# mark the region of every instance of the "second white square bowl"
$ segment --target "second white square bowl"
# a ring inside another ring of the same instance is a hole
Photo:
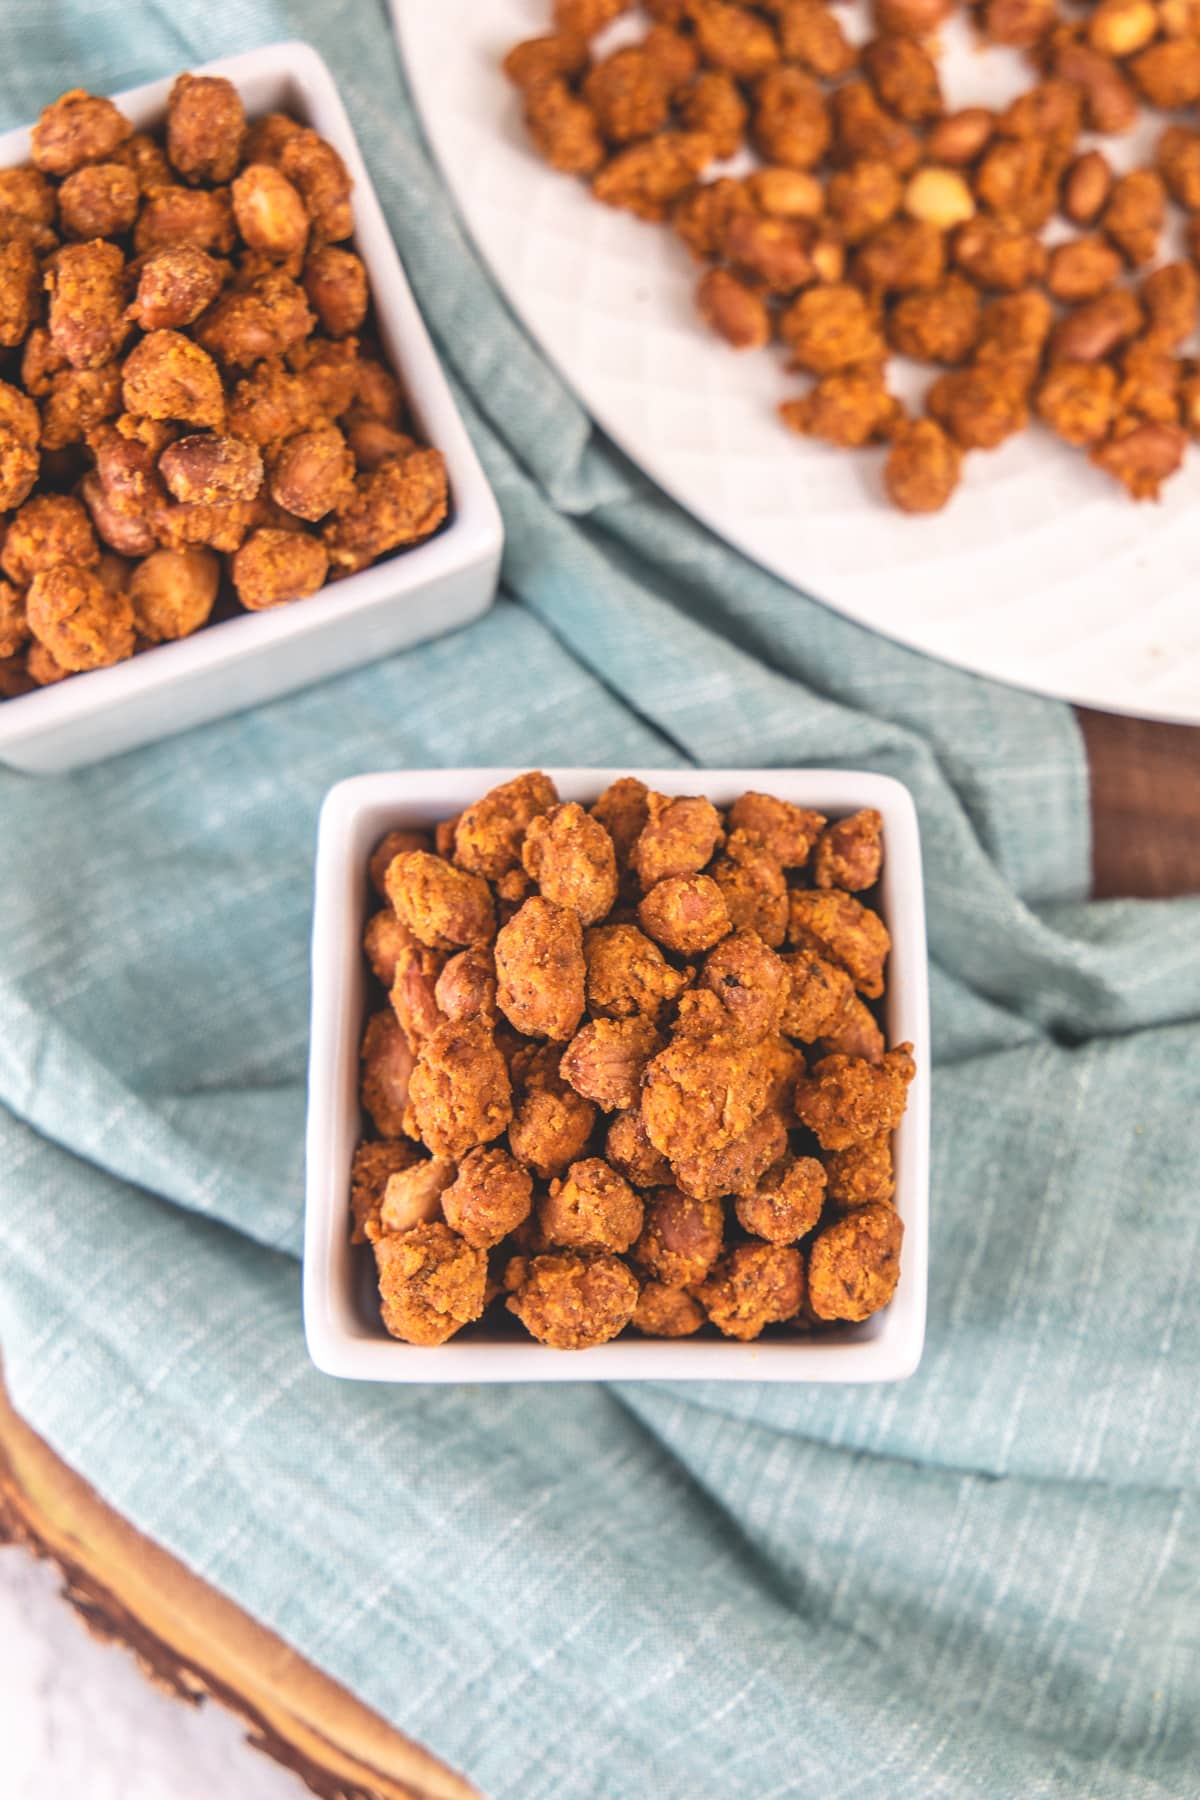
[[[724,1380],[816,1382],[891,1382],[914,1372],[924,1341],[928,1271],[930,1047],[924,899],[917,817],[909,791],[893,779],[869,773],[813,770],[548,769],[563,799],[590,804],[611,780],[630,774],[667,794],[703,793],[723,808],[748,789],[771,793],[834,818],[871,806],[883,814],[884,859],[879,906],[892,937],[885,1004],[887,1041],[913,1043],[917,1071],[895,1140],[896,1204],[905,1226],[900,1283],[890,1305],[870,1320],[818,1338],[776,1336],[746,1345],[730,1340],[656,1340],[629,1335],[584,1351],[564,1352],[480,1326],[438,1348],[415,1347],[390,1338],[379,1319],[371,1254],[349,1244],[350,1161],[362,1134],[358,1053],[365,1022],[366,982],[361,941],[368,913],[379,904],[369,896],[366,870],[369,853],[386,831],[400,826],[431,828],[520,770],[405,771],[354,778],[332,788],[321,811],[317,851],[313,951],[303,1296],[306,1337],[312,1360],[326,1373],[351,1379],[417,1383],[567,1380]]]
[[[237,87],[250,119],[277,109],[310,125],[337,148],[353,180],[354,246],[366,266],[375,318],[387,362],[399,376],[420,437],[444,453],[448,471],[451,517],[436,536],[289,606],[234,617],[112,667],[89,672],[0,704],[0,761],[32,773],[74,768],[247,708],[465,624],[485,611],[495,594],[503,537],[500,515],[417,307],[331,74],[314,48],[302,42],[285,42],[196,67],[193,73],[224,76]],[[137,129],[154,129],[164,122],[171,78],[111,96]],[[29,158],[29,129],[0,134],[0,169]]]

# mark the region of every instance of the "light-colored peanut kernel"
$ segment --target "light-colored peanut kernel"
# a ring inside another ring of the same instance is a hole
[[[779,167],[766,167],[755,171],[747,179],[746,186],[752,198],[761,211],[771,216],[816,219],[824,209],[823,184],[811,173]]]
[[[906,186],[904,197],[904,209],[913,218],[946,231],[973,217],[976,211],[975,202],[967,181],[956,170],[926,166],[915,172]]]
[[[818,281],[825,283],[837,283],[842,279],[845,269],[845,249],[840,240],[824,236],[816,239],[811,247],[811,258]]]
[[[1092,47],[1106,56],[1123,57],[1131,55],[1149,43],[1155,37],[1158,27],[1158,18],[1152,0],[1103,0],[1089,20],[1088,35]]]

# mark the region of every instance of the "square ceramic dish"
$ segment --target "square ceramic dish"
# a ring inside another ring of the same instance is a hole
[[[569,1380],[769,1380],[803,1382],[898,1381],[915,1370],[923,1347],[927,1295],[930,1059],[924,898],[917,817],[910,793],[893,779],[869,773],[811,770],[684,770],[548,769],[563,799],[590,803],[616,776],[633,774],[664,793],[703,793],[723,807],[749,788],[764,791],[835,818],[869,806],[883,814],[885,854],[879,902],[893,941],[885,1006],[888,1042],[912,1041],[917,1071],[895,1143],[896,1204],[905,1224],[902,1275],[892,1303],[874,1318],[817,1341],[782,1336],[746,1344],[724,1339],[653,1340],[630,1334],[582,1352],[557,1351],[480,1323],[438,1348],[413,1347],[389,1337],[380,1321],[370,1250],[349,1243],[349,1174],[362,1123],[358,1094],[359,1049],[364,1023],[366,980],[361,943],[370,901],[366,871],[370,851],[388,829],[434,826],[519,770],[400,771],[354,778],[334,786],[322,807],[317,847],[307,1145],[304,1317],[309,1354],[323,1372],[350,1379],[422,1383]]]
[[[435,537],[287,607],[233,618],[115,666],[75,676],[46,689],[0,703],[0,760],[25,771],[55,772],[93,762],[267,700],[465,624],[486,610],[495,593],[502,542],[501,518],[414,300],[332,77],[319,55],[306,43],[290,41],[196,67],[195,73],[223,75],[236,85],[251,119],[271,110],[287,110],[334,144],[353,177],[354,246],[366,266],[379,334],[387,360],[401,378],[420,436],[443,452],[448,466],[451,520]],[[111,96],[139,130],[161,125],[173,77]],[[0,168],[28,160],[29,130],[0,134]]]

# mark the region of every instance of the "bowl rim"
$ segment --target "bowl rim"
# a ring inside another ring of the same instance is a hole
[[[265,659],[285,645],[390,603],[397,603],[440,578],[498,555],[504,538],[500,511],[459,412],[439,356],[421,315],[333,75],[317,50],[303,39],[280,41],[194,66],[195,75],[222,75],[238,86],[274,75],[284,80],[299,97],[294,110],[334,144],[352,176],[355,223],[352,243],[366,266],[372,303],[404,350],[400,374],[430,439],[446,458],[454,513],[444,528],[424,543],[327,586],[301,602],[256,613],[243,612],[196,633],[110,667],[93,670],[0,703],[0,752],[60,727],[64,730],[168,689],[181,678],[212,674],[244,658]],[[139,130],[162,119],[174,74],[110,94]],[[0,134],[0,168],[28,159],[31,123]]]
[[[557,1355],[533,1340],[494,1342],[454,1339],[436,1349],[406,1345],[366,1326],[352,1298],[354,1256],[349,1246],[349,1159],[359,1135],[358,1052],[363,1022],[362,928],[371,905],[365,878],[366,852],[389,823],[431,824],[521,771],[521,767],[403,770],[351,777],[329,790],[320,813],[315,864],[303,1282],[304,1329],[310,1358],[326,1374],[346,1379],[427,1383],[477,1383],[534,1380],[732,1380],[861,1383],[904,1379],[918,1366],[924,1342],[928,1283],[930,1048],[927,953],[919,826],[911,793],[894,777],[864,771],[815,769],[546,767],[564,797],[584,799],[621,775],[632,775],[667,793],[713,793],[721,805],[747,789],[771,792],[839,817],[871,805],[883,814],[886,852],[881,897],[893,944],[887,1004],[889,1041],[911,1040],[917,1064],[906,1113],[896,1134],[897,1206],[905,1222],[904,1267],[896,1297],[881,1314],[834,1340],[778,1339],[749,1343],[621,1337],[604,1346]]]

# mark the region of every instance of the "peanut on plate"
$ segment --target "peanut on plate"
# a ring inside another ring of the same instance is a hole
[[[1082,15],[1056,0],[984,0],[969,13],[980,43],[1019,52],[1027,66],[1026,88],[1004,107],[952,106],[943,88],[938,35],[953,0],[872,0],[868,41],[852,43],[832,0],[677,0],[636,10],[628,0],[556,0],[543,35],[514,46],[504,60],[535,148],[552,167],[587,182],[595,199],[672,231],[698,264],[695,310],[706,326],[739,354],[781,348],[803,385],[778,407],[786,430],[846,451],[875,446],[881,493],[913,517],[942,511],[957,490],[969,459],[1028,429],[1048,429],[1136,500],[1156,498],[1200,428],[1200,367],[1186,348],[1197,320],[1194,261],[1200,254],[1200,136],[1188,113],[1200,98],[1200,33],[1194,8],[1142,0],[1103,0]],[[1163,115],[1148,165],[1115,172],[1094,134],[1128,136],[1154,110]],[[894,355],[907,359],[906,397],[926,377],[915,404],[895,393]],[[1019,330],[1008,300],[1041,303],[1045,324],[1027,303]],[[1184,239],[1185,256],[1160,267],[1174,236]],[[620,17],[620,47],[602,34]]]

